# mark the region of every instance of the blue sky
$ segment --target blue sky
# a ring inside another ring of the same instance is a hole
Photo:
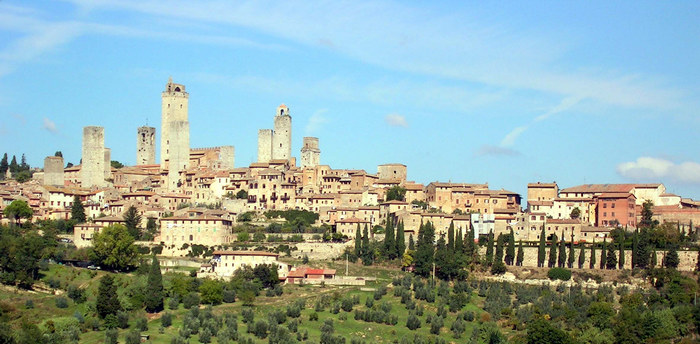
[[[247,2],[74,0],[68,1],[1,1],[0,10],[0,151],[20,155],[25,152],[31,165],[41,166],[44,157],[60,149],[67,160],[76,163],[80,160],[82,126],[103,125],[113,158],[127,164],[135,163],[136,127],[147,124],[160,128],[160,95],[169,76],[188,87],[192,147],[235,145],[237,166],[246,166],[256,159],[257,129],[271,128],[275,109],[281,102],[289,106],[293,121],[293,154],[298,158],[303,136],[319,137],[322,163],[338,168],[359,168],[375,173],[377,164],[399,162],[408,165],[409,179],[426,184],[433,181],[486,183],[525,194],[527,182],[557,181],[561,188],[586,183],[664,182],[670,192],[700,200],[700,119],[698,115],[700,88],[700,2],[590,1],[576,3],[549,1],[520,2],[254,1]]]

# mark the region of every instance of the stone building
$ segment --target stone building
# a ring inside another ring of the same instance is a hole
[[[64,186],[65,181],[64,174],[64,161],[62,157],[53,156],[45,157],[44,164],[44,176],[43,180],[45,185],[54,186]]]
[[[260,129],[258,132],[258,163],[265,163],[270,161],[272,157],[272,141],[273,133],[271,129]]]
[[[155,164],[155,133],[156,129],[152,127],[143,126],[138,128],[137,135],[137,150],[136,165],[150,165]]]
[[[407,175],[407,169],[406,165],[395,163],[388,164],[383,164],[378,166],[378,171],[377,175],[380,180],[391,180],[405,182]]]
[[[105,158],[104,135],[104,128],[96,126],[88,126],[83,128],[82,155],[82,162],[80,171],[81,175],[81,185],[86,188],[95,187],[101,187],[105,185]]]
[[[173,149],[181,149],[184,144],[181,139],[187,138],[187,147],[186,154],[189,154],[189,134],[188,111],[188,101],[189,95],[185,90],[185,86],[181,84],[176,84],[172,82],[172,78],[170,78],[162,95],[161,141],[161,157],[160,162],[161,168],[165,169],[171,158]],[[186,134],[176,132],[179,130],[187,130]],[[179,123],[173,129],[172,123]]]
[[[187,170],[189,166],[190,153],[189,136],[189,122],[185,121],[171,121],[169,124],[169,141],[168,153],[169,157],[168,165],[167,186],[168,190],[173,191],[177,190],[183,182],[181,177],[181,173]]]
[[[320,165],[320,158],[319,139],[316,137],[303,137],[303,145],[301,151],[301,168],[314,167]]]
[[[254,268],[264,264],[276,266],[278,275],[282,279],[286,277],[290,268],[288,264],[277,260],[279,254],[259,251],[214,251],[210,264],[203,265],[201,270],[202,274],[200,277],[211,276],[218,278],[230,278],[234,276],[236,270],[246,267]]]
[[[277,109],[274,119],[274,125],[272,141],[272,159],[282,159],[287,160],[291,158],[292,125],[292,119],[289,114],[289,110],[287,106],[282,103]]]

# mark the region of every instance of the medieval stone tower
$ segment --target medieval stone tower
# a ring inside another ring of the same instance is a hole
[[[171,121],[169,124],[170,146],[170,154],[168,164],[168,177],[167,179],[168,189],[172,191],[177,190],[180,186],[181,181],[180,174],[181,172],[186,171],[189,166],[190,147],[189,142],[189,121]]]
[[[273,131],[270,129],[260,129],[258,133],[258,162],[264,163],[270,161],[272,157],[272,145]]]
[[[175,140],[171,131],[171,123],[178,122],[187,122],[186,126],[182,124],[176,126],[181,129],[186,127],[189,131],[188,117],[188,101],[189,95],[185,90],[185,86],[180,84],[174,84],[171,77],[167,82],[164,93],[162,91],[162,110],[161,133],[161,147],[160,164],[162,169],[166,169],[167,163],[170,159],[173,149],[180,149],[183,147],[174,148],[174,146],[181,146],[184,142]],[[189,151],[189,132],[187,134],[187,151]],[[176,134],[180,138],[184,136],[181,134]]]
[[[316,137],[303,137],[303,145],[301,151],[301,166],[302,168],[319,166],[320,162],[320,158],[319,139]]]
[[[104,179],[109,179],[112,177],[111,170],[111,149],[109,148],[105,148],[104,151]]]
[[[274,120],[274,127],[272,135],[272,159],[282,159],[287,160],[291,158],[291,139],[292,119],[289,113],[289,108],[283,104],[278,107]]]
[[[44,163],[44,185],[55,186],[64,186],[65,179],[64,176],[64,161],[62,157],[54,156],[50,156],[45,158]]]
[[[100,187],[105,184],[105,158],[104,135],[104,128],[96,126],[88,126],[83,128],[82,152],[81,175],[81,183],[82,187],[89,188],[95,186]]]
[[[150,165],[155,164],[155,133],[156,129],[152,127],[143,126],[138,128],[137,137],[137,152],[136,165]]]

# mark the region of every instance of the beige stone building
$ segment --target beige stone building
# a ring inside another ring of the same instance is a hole
[[[260,265],[271,265],[276,266],[278,275],[281,279],[285,279],[291,267],[287,264],[278,260],[278,254],[274,253],[259,251],[214,251],[210,264],[205,264],[200,271],[204,277],[211,276],[218,278],[228,279],[234,276],[236,270],[246,267],[254,268]]]
[[[212,247],[226,244],[231,242],[234,237],[232,229],[233,221],[228,219],[206,215],[191,217],[183,216],[162,218],[160,221],[160,231],[159,240],[168,247],[177,249],[186,244],[189,246],[196,244],[208,246]]]

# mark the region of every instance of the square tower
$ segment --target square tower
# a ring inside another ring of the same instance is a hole
[[[143,126],[138,128],[137,135],[137,152],[136,165],[150,165],[155,164],[155,133],[156,129],[152,127]]]
[[[81,174],[81,184],[83,188],[97,187],[101,187],[105,185],[105,166],[104,128],[97,126],[88,126],[83,128],[82,153],[82,160],[80,172]]]
[[[189,95],[185,90],[185,86],[181,84],[172,83],[171,77],[166,85],[165,90],[162,94],[161,143],[161,157],[160,161],[161,169],[166,168],[166,162],[169,160],[172,148],[171,145],[180,145],[175,141],[170,129],[170,123],[175,122],[188,122],[188,101]]]

